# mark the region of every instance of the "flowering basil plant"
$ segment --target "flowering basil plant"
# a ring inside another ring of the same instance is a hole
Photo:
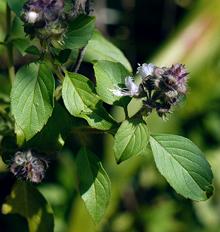
[[[87,132],[109,134],[114,137],[114,145],[112,151],[118,164],[135,156],[149,156],[149,147],[158,170],[165,178],[175,191],[185,197],[196,201],[207,200],[213,193],[212,181],[213,177],[211,169],[201,150],[189,140],[181,136],[166,134],[152,134],[148,127],[148,119],[154,111],[162,119],[168,119],[170,114],[187,94],[187,82],[190,74],[184,64],[172,64],[168,67],[159,67],[155,64],[148,63],[138,64],[134,73],[128,61],[119,49],[105,39],[99,31],[95,29],[95,19],[90,1],[39,0],[17,1],[16,5],[13,0],[7,0],[7,33],[4,43],[7,49],[8,57],[8,78],[11,82],[10,101],[5,98],[1,98],[0,120],[1,153],[3,160],[16,181],[2,208],[2,213],[17,213],[26,218],[30,231],[39,231],[33,229],[33,215],[36,211],[35,207],[42,210],[44,215],[36,223],[35,228],[45,227],[43,231],[53,231],[53,217],[51,208],[46,206],[47,202],[36,188],[36,184],[47,180],[47,170],[59,155],[62,148],[72,138],[78,138],[78,131],[82,138]],[[89,149],[85,139],[81,139],[81,148],[77,145],[78,153],[75,158],[75,166],[78,186],[78,190],[92,219],[97,223],[102,219],[110,200],[111,191],[109,177],[98,157]],[[120,122],[109,113],[107,105],[123,107],[124,113],[124,120]],[[13,49],[17,50],[28,62],[14,72]],[[140,106],[132,116],[128,111],[128,106],[133,101],[140,101]],[[86,66],[88,77],[79,73],[82,62],[90,63],[94,67]],[[17,205],[18,200],[23,202],[25,197],[35,202],[33,207],[25,201],[26,206]],[[14,31],[19,30],[18,35],[20,43],[13,36]],[[30,207],[30,211],[24,211],[23,207]]]

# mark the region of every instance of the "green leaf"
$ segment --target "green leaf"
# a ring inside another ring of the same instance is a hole
[[[73,73],[67,73],[63,83],[62,94],[65,106],[70,113],[71,114],[76,117],[80,117],[86,119],[90,126],[102,130],[108,130],[113,127],[115,123],[111,116],[107,113],[102,104],[99,97],[96,95],[95,90],[91,81],[87,78],[79,74]]]
[[[94,66],[95,75],[96,79],[97,85],[96,89],[98,94],[104,102],[108,103],[108,104],[112,105],[112,104],[121,106],[126,105],[129,103],[130,99],[129,97],[119,97],[114,95],[111,90],[115,89],[118,86],[122,86],[124,87],[125,82],[125,78],[131,74],[126,70],[122,64],[109,61],[98,61]]]
[[[157,167],[160,172],[166,179],[173,188],[180,194],[187,198],[198,201],[205,200],[211,196],[213,192],[212,181],[213,175],[209,164],[202,153],[198,147],[189,140],[181,136],[161,134],[159,135],[152,135],[150,139],[150,143],[153,154]]]
[[[26,53],[27,48],[31,45],[30,44],[28,39],[14,39],[13,42],[13,44],[16,48],[21,54],[22,55],[24,56],[27,52]]]
[[[71,50],[69,49],[63,49],[65,50],[61,50],[58,55],[57,58],[58,61],[63,64],[66,62],[67,62],[68,59],[71,53]]]
[[[72,118],[68,113],[65,108],[57,103],[56,104],[54,108],[52,116],[49,119],[47,123],[39,133],[37,134],[25,144],[24,148],[30,148],[43,151],[47,153],[55,152],[61,149],[64,144],[64,142],[63,138],[65,138],[67,134],[69,134],[71,131],[72,124],[71,119]]]
[[[11,31],[11,35],[9,39],[13,42],[14,47],[16,47],[21,54],[24,55],[25,55],[25,50],[35,41],[31,41],[26,35],[24,31],[24,29],[23,22],[17,17],[15,17],[13,21]]]
[[[40,131],[46,123],[49,117],[51,116],[53,109],[54,99],[53,101],[54,85],[55,85],[53,75],[45,64],[39,64],[31,63],[30,65],[22,67],[16,74],[16,79],[12,88],[11,95],[11,103],[12,113],[14,116],[17,124],[23,131],[27,140],[33,137],[36,133]]]
[[[149,131],[147,126],[145,122],[141,119],[130,119],[123,121],[123,122],[115,135],[114,151],[117,162],[119,163],[132,157],[144,154],[147,150],[147,148],[149,140]]]
[[[94,17],[82,15],[78,17],[73,21],[69,24],[69,27],[67,33],[65,34],[64,45],[65,48],[74,49],[78,49],[83,47],[87,44],[91,37],[95,27],[95,17]]]
[[[29,46],[24,50],[24,52],[32,55],[39,56],[41,55],[41,51],[38,49],[39,48],[33,45]]]
[[[86,50],[84,58],[85,61],[93,63],[96,61],[103,60],[121,63],[129,72],[132,72],[132,68],[129,62],[122,52],[114,45],[102,36],[100,32],[96,31],[93,34],[92,38],[90,39],[86,48]]]
[[[26,35],[24,31],[24,22],[18,17],[14,17],[12,23],[11,27],[10,36],[11,39],[26,38]]]
[[[16,16],[20,16],[21,12],[22,9],[24,4],[27,0],[7,0],[9,7],[10,5],[11,10],[12,10],[18,15]]]
[[[81,196],[84,202],[89,213],[92,217],[96,224],[99,222],[103,216],[106,210],[110,198],[111,190],[111,184],[107,174],[102,166],[101,162],[98,159],[95,154],[92,153],[84,148],[80,150],[77,156],[76,162],[79,181],[79,188]]]
[[[52,209],[48,204],[44,198],[38,191],[38,190],[27,183],[18,181],[14,186],[11,193],[6,200],[2,207],[3,214],[18,214],[26,218],[28,223],[29,232],[43,232],[41,231],[53,232],[54,222]]]

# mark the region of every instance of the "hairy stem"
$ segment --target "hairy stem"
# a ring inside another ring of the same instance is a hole
[[[79,49],[79,51],[76,62],[74,65],[74,69],[73,67],[75,73],[77,73],[79,70],[81,64],[83,60],[84,55],[86,50],[86,47],[82,47],[84,48]]]
[[[79,11],[80,6],[84,5],[84,8],[83,6],[85,13],[85,14],[89,15],[94,11],[93,6],[93,0],[85,0],[81,1],[79,0],[75,2],[76,9],[77,7]],[[85,56],[86,46],[80,49],[79,50],[76,62],[74,65],[73,70],[77,73],[83,60],[84,54]]]
[[[14,83],[15,75],[14,63],[13,56],[13,48],[12,43],[8,42],[9,38],[10,38],[11,28],[11,10],[7,3],[6,10],[6,39],[5,39],[7,46],[8,65],[8,75],[12,85],[13,81]]]

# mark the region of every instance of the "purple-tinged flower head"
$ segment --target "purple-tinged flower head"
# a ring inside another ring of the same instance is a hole
[[[10,166],[10,170],[17,178],[21,179],[35,183],[40,183],[43,179],[45,176],[46,169],[48,168],[48,162],[44,158],[36,156],[36,155],[33,151],[29,150],[25,151],[22,151],[24,152],[19,151],[15,153],[14,158]]]
[[[155,109],[159,116],[163,118],[169,113],[171,113],[172,107],[178,103],[182,97],[182,96],[186,94],[187,89],[187,85],[188,73],[184,65],[180,64],[176,64],[169,67],[158,67],[153,64],[148,64],[144,63],[137,68],[137,73],[141,78],[141,82],[139,85],[135,84],[132,77],[126,78],[125,83],[126,88],[124,89],[118,87],[112,91],[114,95],[121,96],[127,96],[134,97],[142,99],[143,103],[144,111],[148,115]]]
[[[24,6],[24,13],[23,11],[24,17],[24,21],[25,19],[27,23],[34,24],[37,22],[41,21],[45,23],[49,23],[52,21],[56,20],[63,12],[64,4],[64,0],[29,0]]]
[[[64,9],[64,0],[30,0],[25,3],[22,11],[21,18],[24,22],[24,29],[27,34],[32,38],[36,37],[43,41],[47,42],[56,41],[62,41],[64,32],[66,27],[66,23],[64,19],[65,14]]]
[[[176,65],[172,65],[172,67],[168,70],[169,74],[173,76],[174,77],[175,77],[177,89],[178,92],[184,94],[186,93],[187,88],[186,83],[187,85],[187,75],[189,74],[186,69],[184,65],[180,64],[174,64]]]

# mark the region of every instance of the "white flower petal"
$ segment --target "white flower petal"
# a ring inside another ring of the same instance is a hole
[[[156,67],[155,65],[151,63],[149,64],[143,63],[145,64],[143,64],[137,68],[137,74],[141,75],[142,78],[146,77],[151,75],[151,77],[154,73],[154,71]]]
[[[118,88],[113,89],[109,89],[113,94],[114,95],[118,97],[127,96],[122,88],[116,87]]]
[[[115,88],[113,89],[109,89],[113,94],[114,95],[120,97],[124,96],[128,96],[132,97],[140,95],[139,94],[139,87],[134,81],[133,77],[129,76],[125,78],[125,88],[120,88],[119,86],[115,86]]]
[[[130,77],[126,77],[125,80],[125,84],[130,93],[131,96],[135,96],[138,95],[139,91],[139,87],[136,83],[135,85],[133,78],[129,76]]]
[[[31,12],[27,12],[26,15],[26,19],[28,23],[34,24],[37,20],[39,16],[39,13],[38,13],[34,11],[29,11]]]

